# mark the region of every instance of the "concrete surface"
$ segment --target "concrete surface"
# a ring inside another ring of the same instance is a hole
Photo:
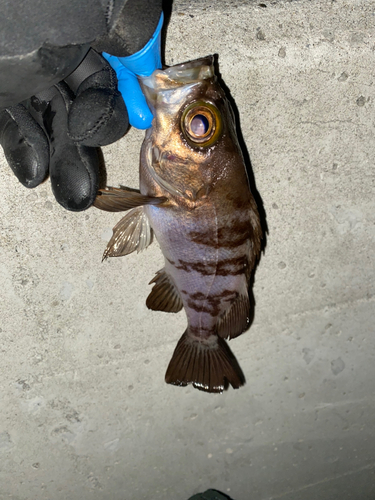
[[[0,175],[0,281],[1,295],[0,356],[0,499],[25,500],[183,500],[211,486],[238,500],[288,500],[375,499],[375,374],[374,301],[375,279],[374,250],[375,70],[374,3],[360,0],[269,2],[186,1],[176,0],[167,34],[166,62],[170,64],[218,52],[220,71],[238,106],[243,134],[252,163],[256,185],[264,205],[269,231],[267,246],[255,277],[256,312],[252,329],[230,344],[248,378],[246,387],[217,396],[164,385],[164,372],[176,343],[185,328],[185,314],[170,315],[148,311],[145,305],[150,280],[162,265],[162,256],[156,242],[144,253],[101,263],[102,252],[119,215],[102,213],[93,208],[82,214],[67,213],[54,202],[48,182],[31,192],[19,185],[1,156]],[[109,184],[137,186],[138,155],[143,133],[132,130],[124,140],[104,149]]]

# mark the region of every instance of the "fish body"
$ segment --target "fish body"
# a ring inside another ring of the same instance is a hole
[[[105,256],[123,255],[143,248],[149,244],[154,232],[165,258],[165,264],[152,281],[154,286],[146,302],[150,309],[176,312],[184,308],[188,325],[175,350],[166,373],[166,382],[178,385],[186,385],[192,383],[194,387],[209,392],[222,392],[230,383],[235,389],[245,383],[242,371],[224,339],[236,337],[248,328],[250,305],[248,291],[250,277],[260,251],[262,233],[256,204],[250,190],[243,158],[236,134],[233,114],[228,101],[214,74],[212,56],[154,72],[140,82],[154,116],[152,128],[148,130],[142,146],[140,165],[140,192],[138,196],[147,201],[132,209],[115,228],[113,237],[108,245]],[[97,198],[99,208],[120,210],[129,208],[129,191],[110,188]],[[128,234],[137,226],[144,227],[129,238]]]

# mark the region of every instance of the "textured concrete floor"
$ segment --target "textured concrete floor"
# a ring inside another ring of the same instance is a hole
[[[48,182],[31,192],[18,185],[2,156],[0,162],[0,283],[1,293],[0,356],[0,499],[25,500],[183,500],[212,486],[239,500],[375,499],[375,370],[374,303],[375,273],[374,250],[375,228],[374,178],[375,142],[375,48],[373,3],[359,0],[272,2],[176,1],[167,34],[166,62],[170,64],[218,52],[221,73],[237,104],[242,132],[252,163],[256,187],[262,199],[269,230],[267,246],[258,269],[255,284],[256,310],[253,328],[230,344],[248,378],[246,387],[217,396],[164,385],[164,373],[175,344],[186,327],[184,314],[170,315],[148,311],[145,305],[150,280],[163,263],[157,243],[141,254],[101,263],[101,256],[119,215],[102,213],[93,208],[82,214],[67,213],[54,202]],[[143,134],[132,129],[125,139],[104,149],[109,184],[137,186],[139,150]]]

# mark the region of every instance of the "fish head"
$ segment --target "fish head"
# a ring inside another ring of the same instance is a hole
[[[216,179],[222,176],[225,169],[225,162],[228,155],[238,154],[242,158],[236,138],[233,113],[223,90],[217,80],[214,68],[214,56],[210,56],[200,59],[154,71],[152,76],[140,78],[142,89],[154,116],[151,129],[146,135],[144,150],[150,172],[154,179],[173,196],[181,197],[188,201],[196,203],[205,198],[213,187]]]

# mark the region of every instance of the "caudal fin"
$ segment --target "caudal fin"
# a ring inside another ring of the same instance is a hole
[[[203,391],[216,393],[220,393],[227,389],[230,383],[235,390],[245,383],[245,379],[242,371],[236,359],[230,349],[225,340],[213,334],[208,341],[200,341],[189,336],[186,331],[179,341],[174,352],[165,376],[165,381],[170,384],[181,386],[185,386],[191,383],[196,388]]]

